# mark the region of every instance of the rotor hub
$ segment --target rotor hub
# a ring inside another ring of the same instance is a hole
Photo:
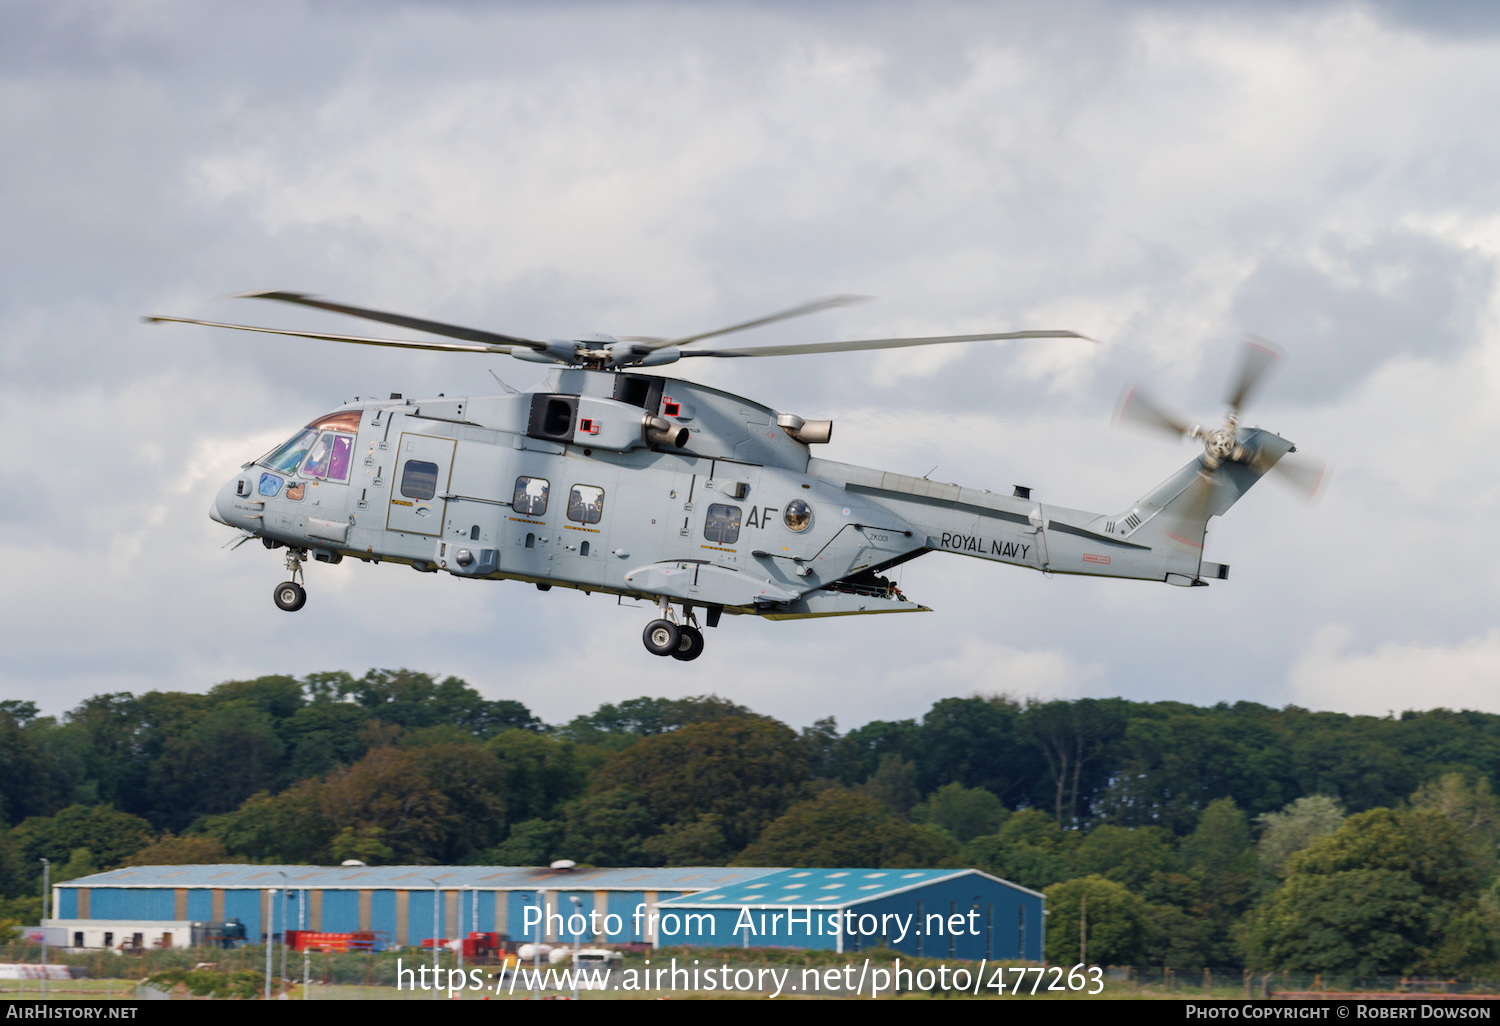
[[[1210,466],[1216,467],[1224,462],[1242,461],[1245,455],[1245,450],[1239,443],[1237,430],[1231,425],[1223,427],[1204,434],[1205,450]]]

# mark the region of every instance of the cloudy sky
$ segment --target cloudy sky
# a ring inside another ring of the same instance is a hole
[[[552,722],[628,696],[718,693],[797,724],[920,715],[935,698],[979,692],[1270,703],[1376,714],[1442,705],[1500,711],[1496,439],[1500,388],[1500,23],[1474,5],[1139,3],[896,4],[0,2],[0,562],[0,698],[32,699],[54,713],[102,690],[192,689],[255,674],[402,666],[462,676],[490,696],[519,698]],[[533,337],[688,333],[837,292],[878,298],[741,338],[750,343],[1046,328],[1073,328],[1105,342],[989,343],[927,351],[680,366],[681,373],[838,426],[828,458],[999,490],[1027,483],[1044,502],[1118,512],[1192,456],[1192,447],[1110,428],[1115,396],[1136,379],[1195,419],[1214,420],[1244,332],[1270,337],[1288,352],[1249,417],[1337,466],[1326,500],[1311,510],[1268,480],[1211,527],[1206,558],[1233,564],[1232,579],[1205,589],[1056,578],[935,553],[902,568],[902,587],[933,614],[782,624],[727,617],[697,663],[652,658],[638,642],[647,613],[602,598],[356,564],[309,567],[310,602],[293,617],[271,604],[280,561],[206,518],[213,493],[235,470],[312,417],[358,395],[494,392],[489,370],[524,388],[543,369],[503,358],[400,353],[138,322],[148,312],[360,333],[368,327],[331,315],[219,298],[253,288],[285,288]]]

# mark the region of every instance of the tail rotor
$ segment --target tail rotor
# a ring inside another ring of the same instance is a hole
[[[1280,349],[1265,339],[1247,335],[1242,347],[1240,364],[1226,394],[1227,411],[1223,425],[1215,428],[1194,425],[1147,396],[1138,385],[1127,385],[1115,410],[1117,423],[1204,441],[1201,475],[1179,503],[1186,538],[1193,534],[1189,519],[1200,523],[1212,514],[1213,482],[1225,464],[1242,464],[1253,470],[1257,477],[1274,470],[1277,477],[1309,501],[1319,499],[1329,480],[1331,467],[1326,463],[1305,458],[1292,461],[1283,459],[1287,452],[1297,452],[1295,447],[1256,445],[1261,432],[1239,427],[1245,406],[1283,355]]]

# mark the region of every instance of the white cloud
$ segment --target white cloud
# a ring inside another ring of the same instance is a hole
[[[1296,703],[1306,707],[1375,715],[1398,714],[1406,710],[1442,708],[1500,713],[1500,628],[1452,644],[1387,641],[1365,651],[1352,651],[1353,632],[1347,625],[1329,624],[1319,629],[1290,671],[1289,684]]]

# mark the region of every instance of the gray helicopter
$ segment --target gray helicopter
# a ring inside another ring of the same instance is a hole
[[[1131,388],[1121,400],[1120,419],[1204,441],[1204,453],[1121,512],[1102,514],[1039,503],[1024,486],[1007,495],[816,458],[810,447],[830,441],[833,427],[693,382],[639,371],[689,358],[737,359],[870,350],[1009,339],[1086,338],[1071,331],[1047,330],[719,349],[690,347],[707,339],[823,310],[860,297],[832,297],[717,330],[674,339],[605,337],[543,342],[329,302],[298,293],[270,291],[242,295],[328,310],[459,341],[418,341],[297,331],[162,316],[145,321],[186,323],[338,342],[462,353],[492,353],[555,366],[534,389],[494,395],[356,401],[309,422],[282,445],[243,466],[217,495],[209,516],[284,554],[289,578],[273,590],[277,607],[296,612],[306,603],[302,564],[354,558],[477,580],[514,580],[651,602],[660,614],[643,630],[644,645],[652,654],[693,661],[705,648],[701,626],[717,627],[724,613],[786,619],[930,610],[904,596],[883,573],[930,551],[952,552],[1047,573],[1129,578],[1189,587],[1228,577],[1228,566],[1202,559],[1207,521],[1223,513],[1271,468],[1287,469],[1298,486],[1316,492],[1324,471],[1280,464],[1295,447],[1275,433],[1239,424],[1241,408],[1277,355],[1267,343],[1251,342],[1229,395],[1227,420],[1218,428],[1192,427]]]

